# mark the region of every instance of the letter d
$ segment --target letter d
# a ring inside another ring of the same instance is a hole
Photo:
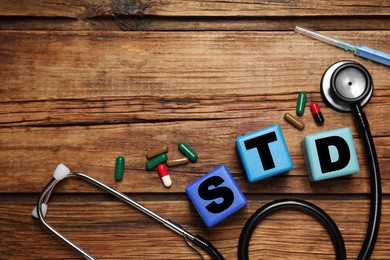
[[[315,140],[318,156],[320,163],[322,174],[335,171],[340,170],[346,167],[350,161],[351,156],[349,147],[347,142],[342,137],[338,136],[331,136]]]

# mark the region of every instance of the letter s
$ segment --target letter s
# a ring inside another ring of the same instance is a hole
[[[224,179],[218,176],[212,176],[201,183],[198,189],[198,193],[201,198],[205,200],[214,200],[219,198],[223,198],[223,202],[219,204],[214,201],[207,205],[206,208],[209,212],[217,214],[222,212],[229,208],[233,204],[234,200],[234,193],[230,188],[226,187],[217,187],[224,182]],[[209,189],[211,185],[216,187],[212,189]]]

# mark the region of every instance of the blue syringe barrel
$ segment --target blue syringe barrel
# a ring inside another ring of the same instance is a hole
[[[355,50],[355,54],[362,57],[373,60],[380,63],[390,66],[390,54],[385,52],[374,49],[366,46],[362,46],[358,45]]]

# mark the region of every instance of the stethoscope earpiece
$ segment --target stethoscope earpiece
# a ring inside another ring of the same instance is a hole
[[[321,81],[321,93],[326,103],[331,107],[339,111],[346,112],[351,111],[351,105],[356,104],[363,106],[368,102],[372,95],[373,91],[373,82],[371,76],[365,67],[358,63],[353,61],[340,61],[330,66],[325,72]]]

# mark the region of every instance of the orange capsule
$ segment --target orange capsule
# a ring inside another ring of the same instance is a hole
[[[300,119],[299,118],[294,116],[289,113],[285,113],[284,115],[284,119],[288,122],[295,127],[300,130],[303,130],[305,126],[304,122]]]
[[[179,158],[168,158],[166,162],[167,166],[171,167],[173,166],[177,166],[185,164],[188,164],[189,163],[189,159],[186,157],[183,157]]]
[[[146,153],[146,158],[150,159],[154,157],[155,157],[160,154],[165,153],[168,151],[168,147],[166,146],[158,146],[160,147],[156,147],[150,150]]]

